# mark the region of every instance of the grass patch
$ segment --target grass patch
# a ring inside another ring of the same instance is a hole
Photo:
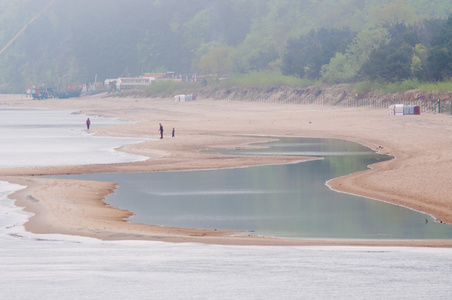
[[[299,78],[291,76],[286,76],[276,72],[272,73],[268,73],[250,72],[252,73],[234,75],[233,77],[226,79],[222,80],[218,83],[220,87],[224,87],[231,88],[229,87],[248,88],[257,88],[279,86],[304,87],[316,84],[313,81],[306,79]]]
[[[385,93],[402,93],[409,90],[417,89],[419,86],[419,82],[416,80],[405,80],[401,82],[399,82],[389,83],[382,86],[384,94]]]
[[[442,82],[428,83],[424,83],[419,86],[418,89],[425,91],[445,91],[452,90],[452,82],[448,81],[450,82]]]
[[[149,86],[145,88],[141,88],[121,91],[119,95],[121,97],[163,97],[174,96],[175,94],[192,93],[200,87],[199,83],[182,82],[171,80],[158,80],[160,81],[155,81]]]
[[[356,84],[354,88],[358,97],[361,97],[365,95],[370,92],[381,92],[381,88],[382,84],[378,82],[368,81],[364,81],[366,82],[361,82]]]
[[[247,89],[254,88],[261,89],[285,86],[296,88],[303,88],[320,84],[320,82],[291,76],[285,76],[280,73],[266,73],[252,72],[245,74],[239,74],[235,75],[230,78],[218,81],[213,78],[208,78],[196,83],[190,82],[181,82],[170,80],[155,81],[148,88],[121,92],[125,96],[150,97],[163,97],[172,96],[178,94],[194,94],[201,92],[212,94],[219,90],[235,88],[240,89]],[[452,90],[452,81],[430,83],[420,82],[416,80],[406,80],[400,82],[388,83],[380,81],[366,81],[354,84],[354,89],[358,97],[362,97],[371,92],[376,92],[381,94],[402,93],[411,90],[416,89],[428,92],[435,91],[445,91]]]
[[[170,80],[162,80],[160,81],[156,81],[154,82],[148,87],[146,89],[150,96],[155,95],[167,95],[172,94],[180,90],[191,89],[196,85],[193,83],[185,82],[181,82]]]
[[[379,81],[368,81],[359,83],[355,85],[355,89],[358,95],[363,95],[369,92],[377,92],[382,94],[395,93],[402,93],[407,91],[416,89],[429,92],[434,91],[443,91],[452,90],[452,81],[445,82],[423,83],[416,80],[406,80],[399,82],[387,83]]]

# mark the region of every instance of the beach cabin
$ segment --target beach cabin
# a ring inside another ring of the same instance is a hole
[[[392,104],[394,105],[390,105],[389,110],[390,108],[390,115],[403,115],[404,110],[403,109],[404,105],[402,104]]]
[[[176,95],[175,97],[174,95],[175,101],[176,102],[182,102],[196,100],[196,96],[190,95]]]
[[[418,106],[409,105],[397,104],[393,104],[395,105],[390,105],[390,115],[419,115],[420,113],[420,107]]]
[[[174,95],[175,101],[176,102],[184,102],[186,99],[186,95],[176,95],[175,97]]]

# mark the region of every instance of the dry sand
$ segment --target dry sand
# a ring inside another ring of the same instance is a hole
[[[452,241],[385,241],[303,240],[251,237],[239,232],[174,228],[161,227],[127,222],[128,212],[107,206],[102,200],[115,189],[116,184],[84,181],[73,181],[37,178],[36,175],[113,172],[135,172],[224,168],[257,165],[290,163],[301,158],[278,156],[236,156],[199,152],[198,149],[232,148],[247,147],[247,143],[264,140],[258,137],[247,137],[247,135],[320,137],[337,138],[358,142],[381,153],[393,155],[395,159],[370,166],[370,170],[331,180],[328,185],[336,190],[391,202],[433,215],[439,221],[452,224],[452,116],[432,113],[413,116],[390,116],[388,110],[372,110],[365,108],[347,108],[285,104],[215,101],[207,98],[189,102],[176,103],[171,99],[131,98],[105,98],[101,95],[71,99],[34,101],[21,95],[0,95],[0,108],[34,108],[67,109],[82,113],[116,117],[132,121],[134,124],[97,128],[93,123],[91,131],[99,135],[158,138],[158,124],[162,123],[165,129],[165,139],[124,147],[122,151],[150,157],[147,161],[119,164],[76,166],[58,166],[6,169],[0,169],[0,180],[26,185],[27,188],[11,195],[18,205],[36,214],[25,224],[27,230],[37,233],[60,233],[94,237],[102,239],[138,239],[177,242],[193,242],[244,245],[376,245],[433,246],[452,247]],[[177,136],[171,139],[171,130],[175,126]]]

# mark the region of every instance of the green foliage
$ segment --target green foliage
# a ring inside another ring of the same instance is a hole
[[[450,78],[452,75],[452,13],[447,20],[443,24],[439,31],[434,35],[431,42],[432,48],[427,59],[428,70],[431,78],[438,81]]]
[[[135,0],[127,3],[119,0],[66,0],[57,1],[19,36],[9,48],[0,55],[0,89],[9,92],[22,92],[25,85],[65,86],[69,84],[92,82],[96,77],[99,81],[125,76],[137,76],[149,72],[173,71],[177,73],[199,72],[200,63],[210,51],[222,45],[229,48],[232,65],[228,61],[226,69],[208,70],[217,73],[243,73],[257,71],[283,71],[288,74],[322,80],[330,83],[353,82],[360,79],[357,73],[369,59],[370,53],[394,40],[402,40],[412,47],[409,61],[404,60],[396,67],[394,54],[391,66],[383,77],[391,80],[407,78],[421,81],[436,80],[447,80],[452,74],[452,52],[450,26],[445,19],[452,11],[452,0],[343,0],[339,1],[327,0],[306,1],[294,0]],[[48,4],[50,0],[0,0],[0,48],[4,46]],[[402,23],[409,26],[418,39],[414,45],[409,38],[388,33],[390,28]],[[348,31],[356,35],[352,43],[344,42],[341,32]],[[391,49],[400,54],[405,53],[401,47]],[[388,74],[401,68],[404,74]],[[306,44],[294,43],[304,37]],[[317,34],[323,30],[334,35]]]
[[[229,74],[232,72],[233,64],[231,56],[232,51],[232,47],[226,46],[220,46],[215,48],[210,51],[200,59],[199,68],[203,74],[216,74],[217,78],[219,79],[221,75]]]
[[[360,96],[370,92],[377,92],[382,94],[393,93],[402,93],[407,91],[416,89],[429,92],[434,91],[443,91],[452,90],[452,81],[431,83],[420,82],[415,79],[410,79],[402,81],[386,83],[380,81],[367,81],[361,82],[356,84],[354,88],[357,94]]]
[[[240,87],[254,88],[258,88],[276,86],[281,86],[304,87],[309,86],[315,83],[311,80],[290,76],[286,76],[278,72],[267,73],[251,72],[250,73],[244,74],[235,75],[228,79],[220,81],[220,85],[224,87],[231,87],[235,86]]]
[[[398,46],[394,44],[384,45],[372,52],[367,62],[362,66],[361,71],[366,77],[372,80],[381,79],[385,81],[394,81],[408,79],[411,75],[410,69],[412,49],[408,44],[404,43],[402,45]]]
[[[412,24],[416,21],[417,17],[414,11],[413,7],[406,5],[404,0],[396,0],[393,2],[385,5],[381,7],[379,6],[374,7],[371,11],[372,19],[372,25],[375,27],[384,27],[389,28],[401,23],[408,24]]]
[[[395,82],[389,83],[383,86],[382,85],[382,90],[386,93],[392,93],[403,92],[414,89],[417,89],[420,85],[418,81],[414,79],[415,80],[406,80],[399,82]]]
[[[394,81],[401,81],[412,77],[413,67],[413,53],[418,40],[417,36],[413,29],[401,23],[400,23],[393,26],[388,29],[391,37],[389,43],[383,44],[376,48],[371,52],[367,61],[362,66],[360,72],[367,78],[373,80],[380,79],[387,82]],[[422,66],[417,66],[417,69],[422,69]],[[416,59],[414,61],[415,65],[418,63]]]
[[[431,91],[447,91],[452,90],[452,80],[448,80],[450,81],[440,82],[430,83],[426,83],[420,84],[417,88],[421,90],[430,92]]]
[[[427,49],[424,45],[420,44],[416,44],[416,45],[413,50],[413,52],[410,70],[411,70],[411,74],[416,78],[418,78],[422,79],[427,78],[425,75],[425,66],[427,59]]]
[[[357,34],[350,45],[348,47],[345,54],[337,53],[336,56],[331,59],[329,64],[322,67],[322,80],[329,83],[354,82],[358,75],[358,73],[362,66],[368,59],[371,52],[379,47],[379,45],[384,44],[389,40],[389,34],[387,30],[382,28],[376,28],[378,29],[364,30]]]
[[[354,88],[356,92],[356,94],[360,97],[367,94],[367,93],[374,92],[381,92],[382,83],[381,83],[377,81],[364,81],[356,84]]]
[[[312,79],[318,79],[320,76],[320,71],[323,65],[327,64],[336,53],[345,51],[345,50],[352,39],[352,34],[349,30],[345,29],[342,30],[321,28],[319,31],[312,31],[307,35],[301,36],[297,39],[292,39],[288,41],[287,52],[284,56],[283,61],[282,70],[283,74],[296,76],[301,78],[306,77]]]
[[[173,94],[173,93],[181,90],[190,89],[197,87],[197,85],[193,83],[184,82],[180,82],[172,80],[160,80],[162,81],[157,81],[153,82],[150,86],[145,89],[147,96],[169,95]]]

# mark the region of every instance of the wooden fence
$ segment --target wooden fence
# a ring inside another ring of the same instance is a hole
[[[337,100],[326,100],[322,97],[306,96],[308,97],[297,97],[282,95],[273,95],[269,97],[233,97],[219,98],[214,100],[229,101],[254,102],[259,103],[299,104],[323,106],[355,107],[359,107],[373,109],[384,109],[389,108],[390,105],[395,104],[401,104],[420,107],[420,111],[426,113],[430,112],[433,113],[441,113],[452,114],[452,100],[445,100],[441,99],[438,103],[438,99],[432,100],[402,100],[382,98],[355,98],[349,97]]]

